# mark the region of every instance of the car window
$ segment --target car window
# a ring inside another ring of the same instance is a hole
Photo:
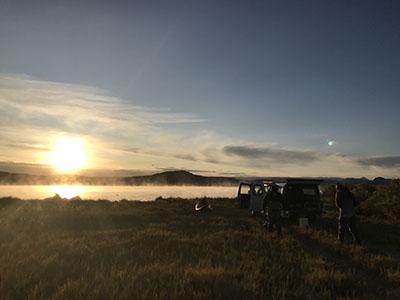
[[[302,190],[304,195],[308,195],[312,196],[316,195],[316,189],[308,188],[303,188]]]
[[[240,194],[248,194],[250,190],[250,186],[245,184],[242,184],[240,187]]]

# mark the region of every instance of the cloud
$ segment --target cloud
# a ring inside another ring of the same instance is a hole
[[[29,163],[10,162],[6,161],[0,161],[0,171],[12,173],[28,174],[41,175],[54,175],[54,170],[50,167],[46,165]],[[151,170],[125,169],[107,169],[97,168],[95,169],[87,169],[80,172],[79,175],[84,176],[110,177],[125,177],[134,176],[149,175],[155,172]]]
[[[0,75],[0,115],[2,120],[1,125],[14,124],[23,124],[40,128],[50,128],[75,132],[100,132],[107,133],[111,130],[141,130],[162,124],[182,124],[203,122],[203,120],[191,114],[171,112],[167,109],[157,109],[149,107],[144,107],[135,105],[129,101],[110,96],[106,92],[99,89],[80,85],[68,84],[45,81],[41,81],[31,78],[6,75]]]
[[[364,166],[370,166],[386,168],[400,168],[400,156],[375,156],[377,157],[372,157],[356,159],[355,161]]]
[[[13,173],[24,173],[28,174],[45,175],[50,175],[54,173],[54,171],[48,166],[40,164],[27,163],[23,163],[4,161],[0,161],[0,171],[3,171]]]
[[[154,108],[135,105],[133,101],[129,101],[111,96],[106,92],[100,89],[76,84],[70,84],[39,80],[31,77],[14,75],[0,74],[0,137],[2,141],[0,148],[0,160],[26,161],[44,163],[43,158],[32,155],[33,151],[46,151],[58,135],[70,135],[86,137],[94,151],[101,152],[111,160],[117,157],[115,151],[120,151],[117,145],[126,144],[133,149],[137,147],[149,149],[159,155],[166,153],[171,153],[171,157],[178,159],[195,160],[192,154],[179,152],[175,149],[180,137],[174,130],[180,126],[194,126],[205,121],[193,114],[172,112],[167,108]],[[121,167],[126,167],[125,163],[121,163]]]
[[[121,149],[123,151],[137,154],[141,154],[153,156],[158,156],[174,158],[182,160],[197,161],[199,160],[193,155],[188,153],[171,153],[167,151],[161,151],[149,149],[147,149],[139,147],[134,147],[122,146]]]
[[[175,154],[172,156],[178,159],[193,161],[198,161],[198,160],[194,155],[188,154]]]
[[[48,147],[43,147],[35,145],[23,144],[6,144],[5,146],[10,148],[17,149],[27,150],[42,151],[49,151],[52,150]]]
[[[0,165],[0,170],[6,168],[14,170],[30,170],[37,169],[47,173],[47,154],[56,138],[61,135],[72,135],[85,139],[91,159],[88,169],[99,168],[106,174],[108,169],[124,170],[118,173],[145,172],[151,173],[172,166],[177,169],[201,170],[205,173],[226,174],[246,174],[257,176],[313,176],[338,175],[354,176],[358,174],[364,176],[398,176],[399,156],[354,158],[338,154],[300,150],[254,143],[250,141],[222,135],[215,131],[202,129],[204,119],[192,114],[171,111],[167,108],[154,108],[135,105],[133,99],[129,100],[117,98],[100,89],[81,85],[38,80],[32,77],[0,74],[0,161],[28,162],[37,165]]]
[[[318,153],[310,151],[303,151],[295,150],[279,149],[270,147],[262,146],[231,145],[223,147],[223,150],[227,155],[236,156],[246,160],[263,160],[268,161],[273,164],[301,164],[308,163],[316,161],[320,159],[320,155]]]

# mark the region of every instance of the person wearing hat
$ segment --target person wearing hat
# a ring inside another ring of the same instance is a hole
[[[267,193],[264,199],[264,210],[267,214],[268,220],[267,224],[267,228],[269,232],[273,232],[273,229],[275,226],[278,236],[282,236],[282,221],[281,216],[283,207],[282,202],[283,204],[283,199],[278,186],[279,185],[273,184]]]
[[[344,186],[340,183],[336,183],[336,190],[335,201],[336,205],[339,210],[338,227],[338,240],[343,244],[345,235],[348,230],[352,233],[353,239],[356,244],[360,244],[361,242],[360,240],[356,222],[356,209],[357,203],[354,195],[348,188]]]

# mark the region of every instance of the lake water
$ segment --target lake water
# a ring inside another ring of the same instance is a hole
[[[150,201],[155,199],[160,196],[164,198],[172,197],[189,198],[211,197],[212,198],[226,197],[231,198],[236,197],[237,191],[237,187],[217,187],[181,186],[94,186],[72,185],[54,185],[42,186],[38,185],[32,186],[8,185],[4,185],[0,187],[0,198],[10,196],[22,199],[42,199],[51,197],[57,194],[64,198],[71,198],[79,195],[83,199],[89,199],[98,200],[96,199],[119,200],[123,199],[132,200]]]

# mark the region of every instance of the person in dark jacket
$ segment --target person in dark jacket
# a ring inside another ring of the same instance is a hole
[[[361,243],[357,227],[356,216],[356,209],[357,203],[353,193],[346,187],[339,183],[336,186],[336,194],[335,199],[336,205],[339,209],[338,230],[338,239],[342,244],[344,242],[344,238],[347,230],[351,230],[350,231],[353,237],[355,243],[359,244]]]
[[[282,205],[283,199],[281,193],[279,193],[279,188],[275,183],[267,193],[264,199],[264,210],[267,214],[268,219],[267,228],[269,232],[272,232],[275,225],[278,235],[281,236],[282,234],[282,221],[281,216],[283,207]]]

